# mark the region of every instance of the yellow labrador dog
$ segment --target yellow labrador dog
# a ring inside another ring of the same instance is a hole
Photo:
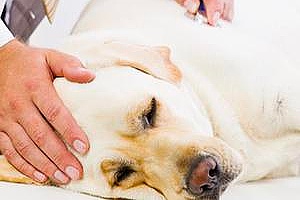
[[[85,157],[78,156],[84,167],[84,178],[62,187],[72,190],[104,198],[147,199],[175,199],[217,200],[231,182],[238,177],[240,181],[245,181],[284,176],[297,175],[299,170],[300,120],[300,85],[299,79],[300,69],[279,52],[270,49],[268,45],[230,28],[213,28],[193,22],[183,16],[183,10],[172,1],[162,0],[114,0],[104,1],[94,0],[89,5],[74,31],[73,36],[67,41],[62,50],[80,57],[88,67],[95,70],[97,77],[92,83],[84,85],[70,83],[62,79],[56,80],[55,85],[62,99],[89,137],[91,145],[89,153]],[[30,179],[26,178],[11,167],[4,158],[0,158],[0,180],[25,183],[33,183]]]

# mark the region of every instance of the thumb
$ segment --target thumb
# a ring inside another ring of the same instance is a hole
[[[64,77],[68,80],[72,82],[82,83],[86,83],[90,82],[95,78],[95,74],[91,71],[85,68],[81,62],[80,61],[80,60],[73,56],[56,51],[52,50],[47,50],[46,53],[46,61],[54,77]]]

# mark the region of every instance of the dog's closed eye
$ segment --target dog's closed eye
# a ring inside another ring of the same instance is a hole
[[[107,178],[109,184],[112,188],[116,187],[120,187],[124,189],[126,189],[140,184],[144,182],[144,178],[142,174],[139,169],[139,168],[135,167],[133,163],[126,161],[122,159],[105,159],[101,164],[101,169],[104,174]]]
[[[126,120],[128,124],[128,130],[118,132],[122,135],[126,136],[135,137],[140,135],[144,133],[153,128],[157,128],[157,120],[158,122],[160,104],[155,97],[150,97],[143,101],[133,108],[131,109],[126,118]]]
[[[115,172],[114,177],[114,185],[120,185],[121,182],[128,178],[134,173],[135,173],[135,169],[134,171],[130,166],[122,166]]]
[[[152,98],[150,104],[147,109],[143,112],[141,119],[141,123],[142,123],[144,129],[150,128],[154,127],[156,114],[157,108],[157,102],[155,98]]]

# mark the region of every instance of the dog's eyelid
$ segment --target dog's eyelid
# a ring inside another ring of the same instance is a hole
[[[143,129],[146,129],[154,127],[155,123],[155,121],[157,110],[157,101],[155,97],[153,97],[150,102],[148,107],[145,110],[142,115],[141,122],[143,126]]]
[[[128,114],[127,114],[125,119],[128,125],[128,129],[124,132],[120,132],[120,135],[128,137],[136,137],[140,135],[153,128],[156,128],[159,111],[161,106],[159,101],[156,100],[156,97],[150,96],[149,98],[149,96],[133,108],[129,110]]]
[[[121,167],[115,172],[114,176],[115,182],[114,180],[114,185],[119,185],[119,183],[125,180],[132,175],[132,174],[136,172],[132,167],[126,165]]]

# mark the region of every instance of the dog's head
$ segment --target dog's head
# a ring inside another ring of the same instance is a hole
[[[214,136],[208,116],[203,106],[184,82],[181,72],[170,60],[170,52],[168,48],[162,47],[148,47],[111,42],[95,45],[96,47],[80,52],[89,61],[87,65],[96,69],[97,78],[91,83],[86,85],[72,84],[62,80],[56,81],[56,86],[62,98],[84,130],[88,135],[91,145],[90,152],[84,157],[80,157],[85,170],[84,179],[70,184],[71,189],[108,198],[153,199],[160,198],[173,199],[218,199],[229,183],[235,179],[241,171],[241,163],[238,154],[222,141]]]

